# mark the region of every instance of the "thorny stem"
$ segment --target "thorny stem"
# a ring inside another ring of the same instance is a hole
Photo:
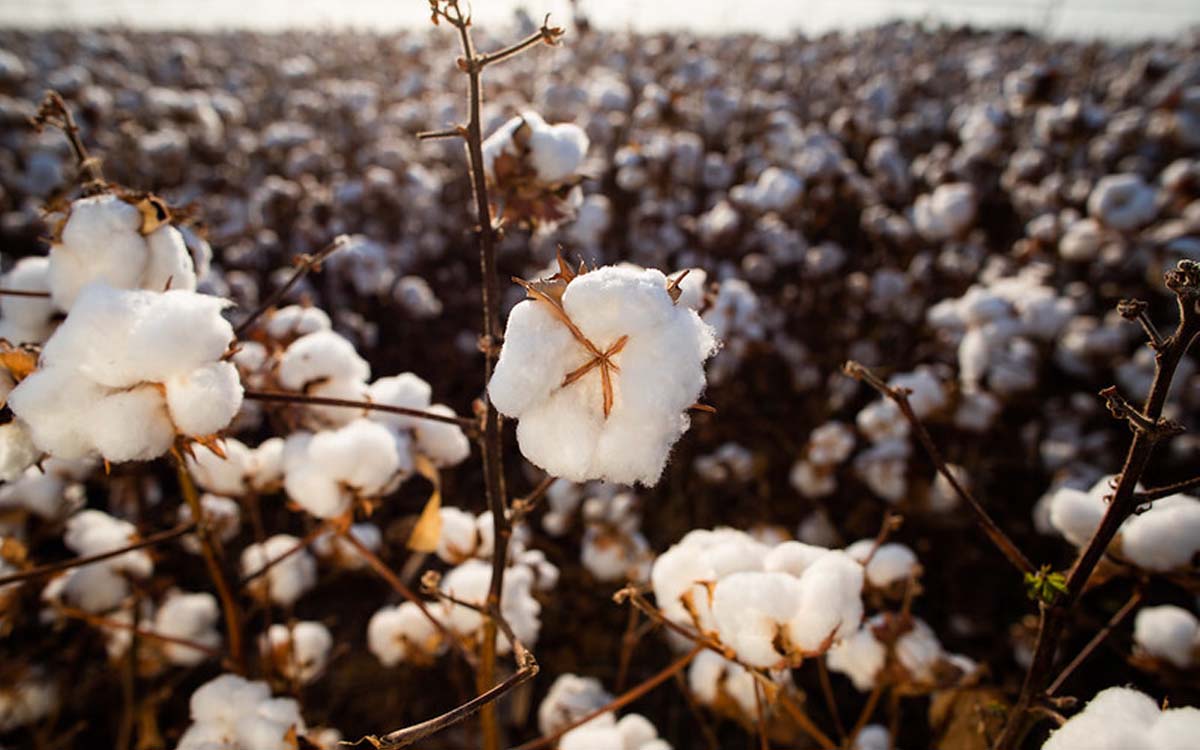
[[[486,495],[492,513],[494,546],[487,606],[490,611],[499,612],[511,530],[507,510],[499,413],[487,393],[501,337],[499,280],[496,261],[496,231],[492,222],[482,150],[482,96],[481,73],[486,65],[514,55],[532,44],[529,39],[489,55],[478,55],[470,31],[471,18],[460,9],[459,0],[430,0],[434,23],[441,17],[457,30],[462,50],[460,68],[468,77],[468,121],[465,128],[465,138],[477,217],[482,289],[483,335],[485,344],[484,387],[485,410],[482,441]],[[495,661],[496,622],[490,619],[485,622],[481,664],[477,674],[478,685],[489,685],[494,681]],[[495,706],[485,703],[481,713],[486,750],[499,750],[499,729]],[[544,25],[537,36],[551,43],[563,33],[561,29],[550,30]]]
[[[618,710],[640,698],[687,667],[706,646],[697,643],[689,652],[653,676],[602,706],[551,733],[518,746],[512,750],[532,750],[551,746],[565,734],[605,713]]]
[[[260,391],[246,390],[243,397],[247,399],[268,402],[294,403],[312,405],[341,407],[392,413],[427,420],[457,425],[467,431],[475,431],[479,428],[476,420],[464,417],[450,416],[434,412],[379,403],[312,396],[300,393],[279,391]]]
[[[200,543],[203,558],[219,598],[228,634],[231,660],[240,674],[246,674],[246,666],[242,649],[241,619],[238,607],[216,551],[217,547],[204,520],[204,515],[197,490],[182,456],[177,450],[173,449],[172,454],[176,464],[178,479],[183,496],[196,523],[196,533]]]
[[[1009,561],[1014,566],[1023,573],[1032,574],[1037,570],[1024,554],[991,517],[979,502],[949,469],[939,450],[909,403],[905,389],[892,387],[864,366],[854,361],[847,361],[843,371],[849,376],[865,382],[885,397],[895,402],[912,427],[915,434],[938,471],[950,484],[956,493],[973,511],[978,522],[987,536]]]
[[[1046,696],[1053,696],[1070,676],[1107,638],[1111,633],[1132,611],[1142,600],[1143,593],[1139,586],[1133,593],[1123,606],[1112,616],[1108,622],[1089,642],[1071,662],[1067,664],[1046,690]]]
[[[59,92],[48,89],[36,114],[31,120],[32,125],[40,132],[46,124],[60,129],[69,142],[83,177],[83,191],[85,195],[94,195],[106,191],[108,187],[103,175],[99,160],[91,156],[81,138],[78,126],[71,112]]]
[[[282,300],[291,289],[313,270],[318,270],[320,266],[328,257],[348,243],[349,239],[348,235],[340,235],[315,254],[303,254],[296,259],[297,266],[291,277],[271,294],[234,329],[235,337],[240,339],[243,335],[258,319]]]
[[[39,578],[73,568],[87,565],[176,539],[192,531],[197,524],[193,521],[189,521],[173,528],[153,535],[130,545],[103,553],[51,563],[0,577],[0,587],[13,583]]]
[[[1095,568],[1122,524],[1136,509],[1139,503],[1135,490],[1156,445],[1165,436],[1158,429],[1142,429],[1137,420],[1129,419],[1133,437],[1106,512],[1091,539],[1072,567],[1066,581],[1066,591],[1050,605],[1042,605],[1034,656],[1016,701],[993,750],[1014,750],[1031,726],[1030,710],[1036,703],[1050,677],[1056,649],[1070,611],[1075,606]],[[1179,320],[1175,330],[1156,351],[1154,379],[1139,416],[1153,424],[1158,425],[1177,366],[1200,333],[1200,311],[1196,308],[1200,294],[1200,264],[1184,260],[1165,275],[1165,285],[1177,295]]]

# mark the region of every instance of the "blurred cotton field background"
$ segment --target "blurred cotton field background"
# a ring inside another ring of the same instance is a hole
[[[259,3],[15,2],[0,0],[0,747],[143,750],[331,750],[336,746],[580,750],[914,750],[1180,750],[1200,738],[1200,418],[1200,374],[1190,347],[1200,330],[1200,41],[1200,8],[1188,3],[694,2],[479,2],[469,25],[458,2]]]

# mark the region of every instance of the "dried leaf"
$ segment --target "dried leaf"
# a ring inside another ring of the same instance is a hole
[[[171,221],[171,212],[166,202],[157,196],[148,193],[140,195],[134,204],[138,209],[142,217],[142,223],[139,230],[142,235],[149,235]]]
[[[682,292],[680,285],[682,281],[689,273],[691,269],[685,269],[681,274],[669,281],[666,290],[673,302],[677,304],[681,296]]]
[[[442,521],[440,513],[441,504],[440,477],[437,469],[427,457],[417,454],[415,464],[416,471],[433,483],[433,491],[415,525],[407,543],[408,549],[419,552],[434,552],[437,548],[442,529]]]
[[[23,346],[15,347],[5,340],[0,340],[0,365],[10,373],[15,381],[19,382],[37,369],[38,352],[35,348]]]

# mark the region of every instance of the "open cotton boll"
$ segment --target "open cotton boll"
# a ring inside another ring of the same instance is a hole
[[[531,299],[518,304],[510,314],[501,355],[488,387],[491,398],[501,412],[518,419],[517,438],[524,456],[550,473],[579,482],[591,479],[652,485],[658,481],[672,446],[691,423],[685,410],[695,403],[705,384],[703,364],[716,347],[710,330],[691,309],[675,305],[667,291],[667,280],[660,271],[607,266],[572,278],[562,295],[563,313],[598,351],[606,351],[623,341],[623,348],[611,356],[612,369],[601,363],[568,384],[565,379],[590,361],[599,362],[554,313],[549,301]],[[611,377],[611,411],[602,385],[605,372]]]
[[[178,428],[171,422],[161,384],[220,360],[233,336],[232,327],[220,314],[228,301],[184,291],[161,293],[119,290],[96,284],[83,289],[69,315],[43,347],[38,370],[23,380],[9,395],[9,405],[27,423],[36,446],[62,459],[98,455],[112,462],[153,459],[170,448]],[[190,420],[203,427],[216,426],[214,407],[194,408],[185,411]],[[232,400],[240,399],[240,384],[225,381],[225,412]]]
[[[165,223],[147,235],[141,234],[142,215],[137,207],[111,193],[79,199],[72,203],[59,241],[52,244],[49,253],[49,286],[53,302],[63,311],[72,310],[80,291],[95,281],[120,289],[145,289],[156,292],[165,291],[169,280],[171,289],[191,291],[196,287],[195,271],[182,236],[175,227]]]
[[[203,522],[210,533],[223,543],[231,541],[237,534],[240,528],[240,506],[232,499],[205,492],[200,498],[201,511]],[[182,537],[181,542],[185,549],[194,554],[201,554],[202,546],[197,535],[193,533]],[[178,519],[181,524],[193,521],[191,506],[186,503],[180,503],[178,513]]]
[[[114,517],[100,510],[88,509],[75,514],[66,521],[63,543],[80,557],[89,557],[106,553],[126,547],[136,541],[136,527],[128,522]],[[148,577],[153,571],[153,562],[146,550],[133,550],[97,563],[118,571],[141,577]]]
[[[430,420],[420,420],[415,429],[416,449],[430,459],[437,467],[444,468],[459,464],[470,455],[470,441],[459,425]],[[440,404],[436,404],[429,407],[426,411],[448,417],[456,416],[454,411],[447,406]]]
[[[697,654],[688,669],[688,688],[700,702],[709,706],[720,706],[723,698],[729,699],[740,713],[742,718],[753,721],[759,714],[758,707],[761,703],[762,687],[757,685],[757,678],[754,673],[710,650],[705,650]],[[777,670],[768,673],[773,683],[781,690],[795,690],[788,670]]]
[[[893,750],[891,735],[887,727],[877,724],[872,724],[864,727],[857,733],[852,750]]]
[[[1143,513],[1131,516],[1123,524],[1120,531],[1122,555],[1142,569],[1161,572],[1190,568],[1200,550],[1200,500],[1186,495],[1174,495],[1154,501],[1150,509]]]
[[[241,407],[243,396],[243,390],[236,367],[228,362],[212,362],[188,373],[171,377],[165,382],[167,404],[171,419],[179,431],[185,434],[198,436],[214,434],[228,425]]]
[[[590,141],[583,129],[572,123],[561,123],[550,125],[538,118],[536,122],[527,117],[526,122],[531,128],[528,144],[530,161],[537,172],[539,180],[549,185],[554,185],[567,181],[578,173],[586,156]]]
[[[430,408],[432,396],[432,388],[428,382],[413,373],[403,373],[398,375],[379,378],[370,384],[368,394],[372,403],[422,410]],[[369,418],[399,429],[413,429],[423,421],[418,418],[380,411],[372,411]]]
[[[224,674],[203,685],[192,695],[190,704],[192,723],[180,739],[176,750],[288,750],[296,747],[294,734],[303,734],[306,728],[297,702],[289,698],[272,698],[266,682],[251,682],[233,674]]]
[[[369,649],[386,668],[403,662],[428,659],[440,651],[444,644],[440,630],[414,602],[404,602],[397,606],[382,608],[373,615],[368,623],[367,640]]]
[[[763,569],[769,572],[782,572],[797,577],[801,576],[810,565],[830,550],[825,548],[796,541],[786,541],[777,545],[768,552],[763,560]]]
[[[330,317],[325,311],[315,306],[289,305],[270,312],[265,322],[266,333],[271,339],[282,340],[317,332],[331,330],[332,324]]]
[[[349,341],[333,331],[320,330],[301,337],[288,346],[279,362],[277,372],[280,383],[288,389],[300,391],[310,384],[325,380],[340,380],[364,382],[370,378],[370,367]]]
[[[317,433],[295,433],[287,438],[284,460],[284,487],[291,499],[317,518],[332,518],[346,513],[355,498],[376,497],[386,492],[395,478],[411,471],[411,459],[407,454],[401,455],[394,435],[384,426],[366,419],[358,419],[341,428]]]
[[[319,535],[314,541],[312,547],[314,553],[323,561],[341,569],[354,570],[361,569],[371,564],[358,547],[340,534],[330,532]],[[374,523],[365,522],[352,524],[347,534],[370,552],[378,552],[382,545],[382,533]]]
[[[793,645],[806,654],[824,651],[832,644],[852,633],[858,628],[863,616],[862,592],[864,576],[862,566],[844,552],[834,550],[823,555],[806,568],[799,579],[799,599],[796,606],[796,615],[788,622],[787,633]]]
[[[240,561],[242,577],[256,576],[247,586],[257,596],[266,597],[280,606],[289,607],[315,585],[317,577],[316,561],[306,549],[295,550],[301,544],[301,540],[289,534],[277,534],[258,544],[250,544],[243,550]],[[264,574],[256,575],[273,562]]]
[[[564,734],[558,744],[559,750],[671,750],[670,745],[658,738],[657,730],[649,720],[638,714],[628,714],[618,721],[611,712],[606,712]]]
[[[541,605],[533,595],[534,574],[529,567],[515,566],[507,569],[504,579],[501,608],[502,614],[511,627],[515,636],[528,648],[534,648],[541,626],[540,616]],[[471,558],[450,571],[442,580],[441,589],[459,600],[480,606],[485,604],[491,579],[491,563]],[[445,622],[448,628],[462,636],[473,639],[481,632],[483,622],[482,615],[476,610],[456,604],[447,604]],[[497,643],[498,653],[511,652],[511,642],[501,633]]]
[[[734,650],[742,661],[755,667],[776,668],[789,663],[790,647],[779,637],[785,630],[785,625],[795,614],[801,595],[802,586],[798,578],[782,573],[754,572],[734,573],[718,581],[713,592],[712,612],[721,642]]]
[[[894,583],[906,580],[915,575],[919,568],[916,556],[908,546],[897,543],[884,543],[876,549],[874,539],[863,539],[846,548],[846,553],[861,563],[866,561],[869,555],[871,560],[866,565],[866,576],[870,584],[878,588],[886,588]]]
[[[657,605],[668,619],[682,625],[693,626],[693,612],[704,630],[713,626],[706,583],[715,583],[722,575],[745,571],[762,570],[764,559],[769,549],[743,532],[730,529],[698,530],[690,532],[655,560],[651,570],[651,582]]]
[[[92,462],[84,460],[69,461],[48,457],[38,466],[31,466],[19,476],[0,486],[0,510],[20,508],[45,520],[57,521],[81,507],[85,500],[85,490],[80,480],[86,479],[94,468]]]
[[[1155,188],[1145,183],[1141,176],[1131,173],[1104,176],[1098,181],[1088,199],[1088,213],[1106,225],[1119,230],[1134,230],[1152,221],[1157,213],[1157,192]]]
[[[923,419],[945,406],[948,400],[948,395],[943,384],[928,367],[920,367],[911,372],[894,375],[888,382],[890,387],[908,389],[908,401],[917,417]]]
[[[541,735],[549,735],[606,705],[613,697],[602,685],[598,679],[567,673],[558,676],[539,705],[538,710],[538,726]]]
[[[1107,509],[1107,504],[1103,499],[1105,494],[1111,493],[1111,486],[1107,477],[1098,482],[1091,490],[1085,492],[1069,487],[1061,487],[1050,497],[1050,521],[1053,527],[1077,548],[1086,545],[1098,527]]]
[[[899,662],[914,680],[923,683],[932,683],[935,679],[934,670],[937,664],[947,656],[933,630],[922,619],[914,618],[910,630],[897,639],[895,646],[895,652]]]
[[[1161,710],[1153,698],[1131,688],[1113,687],[1099,692],[1083,710],[1051,733],[1041,750],[1182,750],[1190,745],[1200,733],[1200,710],[1190,707]]]
[[[154,631],[163,635],[187,641],[216,650],[221,645],[221,637],[216,628],[220,615],[220,609],[215,598],[209,593],[185,593],[172,590],[154,615]],[[181,666],[193,666],[211,657],[209,653],[177,642],[162,641],[160,645],[164,656],[170,663]]]
[[[9,295],[0,295],[0,337],[15,344],[44,342],[54,330],[54,319],[57,309],[50,299]],[[49,292],[49,260],[44,256],[20,258],[10,271],[0,277],[0,286],[11,290],[37,292]]]
[[[441,531],[435,552],[440,559],[449,564],[456,565],[475,555],[479,546],[479,537],[476,524],[476,516],[453,506],[440,507]]]
[[[874,686],[876,677],[885,664],[887,649],[875,636],[870,626],[865,625],[832,647],[827,655],[827,665],[830,670],[846,675],[860,692],[869,692]]]
[[[1153,657],[1164,659],[1181,669],[1187,669],[1196,664],[1200,646],[1200,621],[1189,611],[1172,605],[1145,607],[1138,612],[1134,625],[1134,642],[1143,651]]]
[[[0,426],[0,481],[12,482],[20,478],[42,455],[34,443],[28,429],[22,421],[14,420]]]
[[[913,205],[913,222],[918,232],[929,241],[940,241],[950,239],[962,233],[973,224],[977,208],[977,199],[974,186],[969,183],[950,183],[938,186],[932,193],[918,196]]]
[[[271,657],[282,675],[288,679],[297,681],[301,684],[308,684],[320,675],[327,665],[333,642],[332,636],[327,628],[319,622],[303,621],[290,626],[277,623],[270,626],[260,639],[260,648]]]

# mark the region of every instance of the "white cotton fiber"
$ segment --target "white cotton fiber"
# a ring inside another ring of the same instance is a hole
[[[270,601],[284,607],[289,607],[316,584],[317,574],[316,561],[306,549],[297,549],[301,540],[291,535],[277,534],[258,544],[248,545],[243,551],[240,561],[242,577],[256,576],[247,587],[258,596],[269,597]],[[269,565],[267,572],[258,574]]]
[[[1200,710],[1193,708],[1175,708],[1161,711],[1153,698],[1131,688],[1113,687],[1102,691],[1095,696],[1080,713],[1074,716],[1064,725],[1051,733],[1042,750],[1181,750],[1190,746],[1200,734]]]
[[[572,123],[549,124],[535,112],[527,111],[509,120],[483,142],[483,153],[485,169],[491,178],[495,179],[494,163],[497,157],[504,152],[519,159],[528,159],[528,165],[536,172],[539,181],[552,188],[576,175],[586,156],[589,140],[585,132],[578,126]],[[518,145],[518,139],[524,142],[524,148]]]
[[[1181,669],[1187,669],[1196,663],[1200,645],[1200,621],[1189,611],[1172,605],[1143,608],[1139,611],[1134,621],[1134,642],[1143,651],[1153,657],[1164,659]]]
[[[338,516],[349,510],[354,499],[376,497],[384,493],[395,478],[412,470],[411,459],[408,453],[399,450],[395,436],[384,426],[366,419],[358,419],[338,429],[314,433],[294,433],[287,438],[284,455],[284,487],[291,499],[317,518],[330,518]]]
[[[612,412],[605,416],[600,366],[566,386],[563,379],[593,357],[542,300],[526,300],[511,312],[500,358],[489,386],[489,394],[500,411],[518,419],[517,438],[526,458],[556,476],[581,481],[598,478],[623,483],[656,484],[673,444],[691,424],[686,411],[699,397],[705,382],[703,364],[716,348],[710,329],[688,308],[675,305],[666,290],[667,280],[661,272],[609,266],[577,277],[566,287],[562,302],[566,314],[590,342],[602,352],[626,336],[625,348],[611,358],[620,371],[612,371]]]
[[[441,636],[437,627],[414,602],[404,602],[394,607],[385,607],[376,612],[369,621],[367,634],[368,648],[384,666],[392,666],[417,657],[436,655],[442,646]]]
[[[613,697],[602,685],[598,679],[568,673],[559,675],[552,684],[538,708],[538,729],[544,735],[548,735],[568,725],[607,704]]]
[[[866,566],[866,576],[871,585],[880,588],[885,588],[896,582],[903,581],[916,574],[918,565],[915,553],[905,545],[897,543],[885,543],[876,548],[875,539],[863,539],[846,548],[846,553],[861,563],[871,556],[870,562]]]
[[[722,578],[714,587],[712,609],[718,632],[722,643],[733,648],[742,661],[755,667],[776,668],[788,663],[789,654],[775,646],[781,643],[779,636],[788,621],[795,616],[803,587],[798,579],[785,573],[741,572]]]
[[[153,630],[158,633],[198,644],[215,650],[220,647],[221,637],[215,627],[220,618],[220,611],[215,597],[208,593],[187,593],[171,591],[156,613]],[[162,650],[165,657],[170,663],[181,666],[191,666],[199,664],[210,656],[205,652],[179,643],[162,642]]]
[[[872,689],[877,675],[884,665],[886,658],[886,647],[877,639],[869,626],[863,626],[851,635],[832,647],[827,655],[827,665],[830,670],[844,674],[849,677],[858,691],[867,692]]]
[[[806,568],[799,580],[801,585],[796,616],[787,624],[790,641],[806,653],[819,652],[855,631],[863,617],[863,604],[861,598],[864,577],[861,565],[844,552],[835,550],[823,555]]]
[[[165,382],[167,404],[171,419],[180,432],[191,435],[206,435],[215,433],[229,424],[240,408],[243,397],[243,390],[236,367],[228,362],[213,362],[186,373],[172,377]]]
[[[303,390],[307,384],[322,380],[346,380],[364,382],[370,377],[370,366],[358,353],[349,341],[332,331],[322,330],[300,337],[286,349],[278,366],[278,375],[281,385],[292,390]]]
[[[0,338],[4,338],[15,344],[43,342],[52,334],[54,326],[53,318],[58,310],[50,299],[12,295],[0,295]],[[47,258],[35,256],[22,258],[5,274],[0,278],[0,286],[11,290],[45,292],[49,291],[49,262]]]

